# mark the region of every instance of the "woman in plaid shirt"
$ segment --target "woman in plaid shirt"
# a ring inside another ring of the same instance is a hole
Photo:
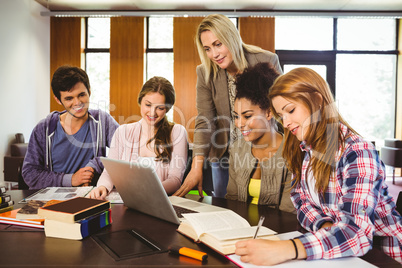
[[[273,265],[293,259],[328,259],[364,255],[373,247],[373,240],[377,241],[384,252],[402,264],[402,217],[395,209],[395,202],[388,192],[385,183],[385,168],[374,146],[360,137],[343,119],[336,108],[332,94],[327,83],[313,70],[306,68],[297,68],[278,78],[272,87],[269,94],[275,116],[285,127],[285,140],[283,155],[287,162],[288,169],[293,173],[293,184],[291,199],[296,209],[299,222],[308,232],[294,239],[281,241],[251,240],[236,243],[236,254],[241,255],[241,260],[258,265]]]

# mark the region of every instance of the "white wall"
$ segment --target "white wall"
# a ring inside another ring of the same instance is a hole
[[[37,123],[49,113],[50,107],[49,99],[50,95],[50,18],[40,16],[40,12],[47,9],[32,0],[0,0],[0,7],[0,127],[0,184],[4,179],[4,155],[9,154],[9,144],[15,140],[15,133],[24,133],[26,143],[28,142],[31,131]]]

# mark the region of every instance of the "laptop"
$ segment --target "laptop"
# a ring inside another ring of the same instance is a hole
[[[181,221],[180,213],[212,212],[213,211],[223,211],[227,209],[212,205],[199,202],[185,198],[174,196],[168,197],[153,167],[136,163],[102,157],[100,158],[105,167],[113,183],[120,195],[125,205],[130,208],[141,212],[179,225]]]

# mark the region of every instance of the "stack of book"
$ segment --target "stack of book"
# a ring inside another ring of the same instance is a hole
[[[7,188],[4,186],[0,186],[0,213],[6,212],[12,210],[13,208],[14,202],[15,201],[11,200],[11,196],[8,194],[7,193]]]
[[[0,213],[0,223],[11,225],[15,225],[27,227],[41,228],[42,230],[44,227],[44,218],[37,214],[39,208],[47,205],[51,205],[62,201],[54,200],[49,201],[29,200],[22,208],[11,210],[6,212]]]
[[[45,219],[44,228],[46,237],[52,237],[69,239],[80,240],[97,232],[112,223],[110,204],[110,201],[104,201],[80,197],[79,197],[53,204],[42,207],[38,209],[38,216]]]
[[[12,225],[16,225],[20,226],[38,228],[43,229],[44,227],[44,219],[24,219],[22,220],[17,218],[17,214],[20,209],[16,209],[9,211],[1,213],[0,214],[0,223],[5,224]]]
[[[29,227],[39,228],[44,229],[44,219],[40,219],[37,215],[37,211],[40,206],[44,206],[47,202],[37,201],[30,201],[21,208],[19,209],[13,209],[13,205],[14,203],[11,199],[10,195],[5,194],[5,192],[0,195],[3,200],[4,197],[5,202],[12,202],[12,205],[8,206],[4,212],[0,212],[0,223],[11,225],[15,225]],[[10,199],[10,201],[6,200]]]

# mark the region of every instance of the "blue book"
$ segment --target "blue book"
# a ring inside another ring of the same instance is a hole
[[[80,240],[93,234],[112,223],[111,213],[111,209],[107,210],[74,223],[70,223],[54,220],[49,219],[45,219],[44,229],[45,231],[45,235],[48,237],[62,238],[67,239]]]

